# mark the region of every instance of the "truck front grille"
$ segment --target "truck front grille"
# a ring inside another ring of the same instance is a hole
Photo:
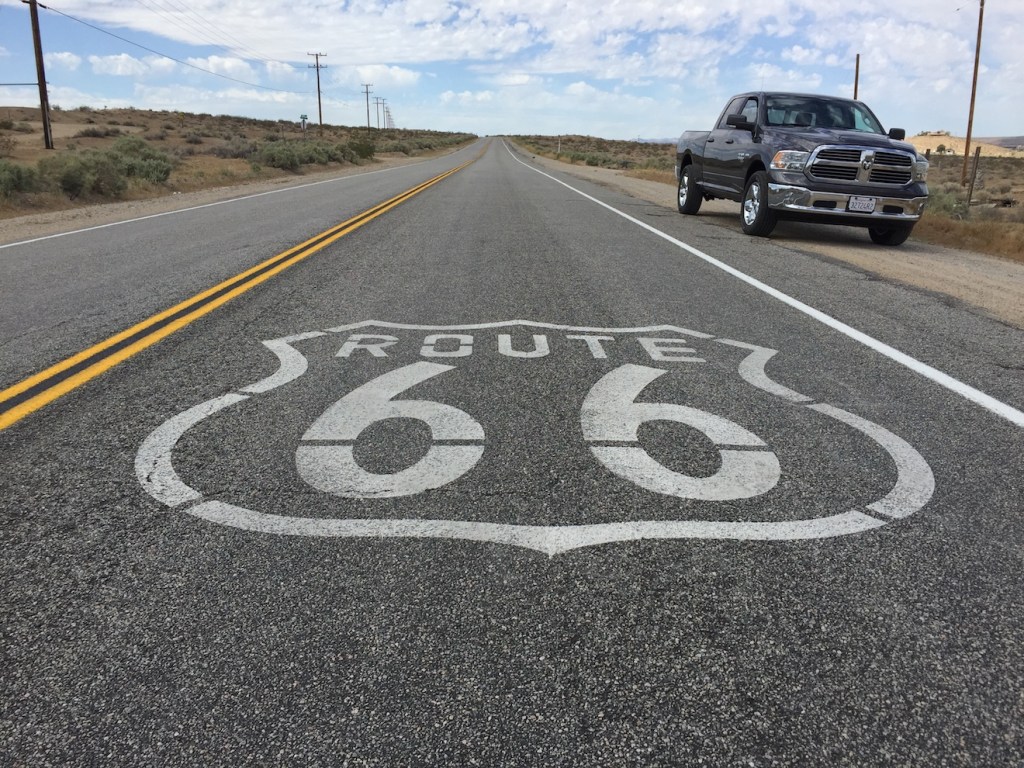
[[[898,186],[906,185],[912,181],[914,156],[909,153],[894,151],[885,151],[864,147],[846,147],[824,146],[817,149],[813,154],[807,172],[811,177],[825,181],[844,181],[859,184],[868,184]]]

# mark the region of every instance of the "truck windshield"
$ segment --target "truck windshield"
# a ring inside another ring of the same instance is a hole
[[[791,96],[768,96],[766,102],[767,124],[773,126],[812,127],[869,132],[881,134],[885,132],[872,113],[856,102],[813,97]]]

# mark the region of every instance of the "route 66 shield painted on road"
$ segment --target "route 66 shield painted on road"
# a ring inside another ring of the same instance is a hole
[[[142,444],[136,458],[136,474],[144,489],[160,503],[210,522],[263,533],[323,537],[431,537],[511,544],[552,555],[586,546],[642,539],[800,540],[866,532],[916,512],[931,499],[935,482],[927,462],[909,443],[883,427],[848,410],[814,400],[769,377],[765,369],[777,350],[674,326],[626,328],[581,327],[522,321],[433,326],[367,321],[262,342],[278,359],[278,370],[262,380],[194,406],[162,423]]]

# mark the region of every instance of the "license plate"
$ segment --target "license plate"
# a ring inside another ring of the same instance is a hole
[[[851,196],[849,199],[847,210],[853,212],[873,213],[876,205],[876,199],[872,197]]]

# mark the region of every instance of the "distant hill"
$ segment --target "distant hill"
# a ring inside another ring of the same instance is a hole
[[[1024,146],[1024,136],[1015,136],[1011,137],[979,138],[978,141],[988,144],[1000,146],[1005,148],[1014,149]]]
[[[912,143],[919,152],[931,151],[938,152],[940,147],[944,148],[947,153],[962,156],[965,148],[965,138],[935,131],[907,138],[908,142]],[[980,147],[984,157],[1024,157],[1024,152],[1016,149],[1018,145],[1024,144],[1024,140],[1014,137],[1003,137],[995,139],[973,137],[971,145],[971,152]],[[1006,143],[993,143],[998,141]]]

